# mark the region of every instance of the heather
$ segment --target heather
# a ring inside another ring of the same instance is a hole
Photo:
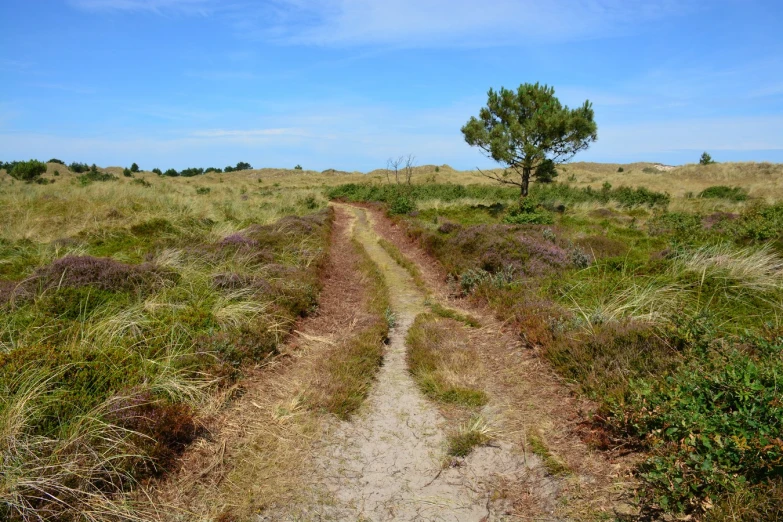
[[[9,520],[130,519],[141,515],[122,495],[177,468],[182,451],[203,435],[203,421],[214,408],[216,399],[246,372],[275,354],[297,317],[312,313],[316,306],[320,273],[332,216],[308,188],[298,191],[316,203],[300,206],[251,184],[228,186],[196,201],[185,195],[185,182],[148,178],[148,186],[117,178],[107,183],[88,169],[85,178],[63,175],[56,185],[0,184],[0,203],[6,220],[0,238],[0,477],[0,518]]]

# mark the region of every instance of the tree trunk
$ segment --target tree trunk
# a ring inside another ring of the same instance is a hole
[[[532,169],[529,167],[523,167],[522,177],[521,192],[521,197],[528,197],[528,190],[531,171]]]

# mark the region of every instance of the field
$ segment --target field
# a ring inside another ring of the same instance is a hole
[[[402,517],[429,516],[400,500],[431,486],[445,503],[467,499],[457,519],[652,520],[674,517],[714,521],[783,519],[783,406],[778,388],[783,366],[783,164],[732,163],[665,168],[654,164],[568,164],[553,184],[534,184],[524,204],[515,189],[498,185],[474,172],[458,172],[445,165],[415,168],[412,185],[396,184],[382,169],[365,174],[264,169],[176,178],[107,167],[92,177],[49,162],[43,183],[23,183],[0,171],[0,467],[0,518],[12,520],[246,520],[253,516],[350,519],[393,508]],[[419,458],[403,466],[388,440],[394,437]],[[384,470],[402,466],[395,480],[363,461],[369,453]],[[371,492],[390,489],[389,498],[356,508]],[[421,470],[414,463],[440,456]]]

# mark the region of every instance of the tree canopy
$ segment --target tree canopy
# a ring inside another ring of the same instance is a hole
[[[522,196],[527,196],[531,176],[540,181],[550,181],[557,175],[555,166],[571,159],[577,153],[588,148],[597,138],[597,128],[591,103],[587,100],[575,110],[563,105],[554,94],[554,88],[546,85],[523,83],[516,91],[502,88],[498,91],[489,90],[487,106],[481,109],[478,118],[472,117],[461,130],[467,143],[480,149],[486,155],[506,167],[502,174],[489,173],[485,175],[499,182],[520,186]]]

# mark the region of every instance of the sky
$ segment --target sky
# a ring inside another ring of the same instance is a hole
[[[783,1],[774,0],[169,0],[1,0],[0,5],[0,161],[36,158],[125,166],[135,161],[143,168],[225,167],[244,160],[254,166],[367,171],[385,166],[387,158],[413,154],[418,164],[447,164],[462,170],[495,165],[465,143],[460,128],[486,104],[488,89],[540,82],[553,86],[560,101],[573,107],[591,100],[598,126],[598,140],[574,161],[694,163],[705,150],[717,161],[783,161]]]

